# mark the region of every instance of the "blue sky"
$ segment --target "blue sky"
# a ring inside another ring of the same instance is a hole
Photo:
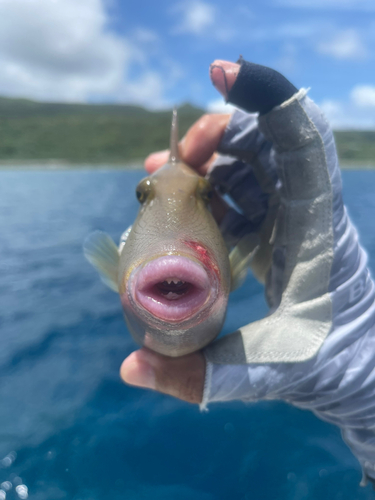
[[[157,109],[164,108],[187,101],[210,110],[222,109],[222,101],[208,79],[208,65],[216,58],[236,60],[241,53],[248,60],[273,67],[283,73],[298,87],[311,87],[310,96],[319,103],[335,127],[375,128],[375,0],[266,0],[260,1],[152,0],[0,0],[0,96],[25,97],[46,101],[134,103]]]

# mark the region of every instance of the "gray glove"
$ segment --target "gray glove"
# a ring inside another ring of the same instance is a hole
[[[252,264],[255,276],[266,284],[266,294],[271,308],[270,315],[214,342],[205,349],[207,368],[202,408],[214,401],[272,399],[283,399],[301,408],[310,409],[320,417],[341,427],[344,438],[361,463],[365,477],[375,478],[375,372],[374,368],[375,328],[374,286],[366,266],[366,254],[359,245],[356,231],[348,218],[341,196],[341,180],[333,135],[319,108],[309,99],[303,89],[290,96],[291,88],[287,86],[286,99],[278,105],[268,95],[274,96],[278,80],[285,86],[285,79],[271,70],[273,87],[267,83],[254,65],[242,61],[245,70],[240,73],[228,99],[247,110],[254,111],[254,102],[250,95],[256,79],[258,85],[255,94],[261,103],[259,116],[236,110],[220,145],[220,156],[209,174],[220,192],[229,194],[240,209],[228,211],[221,225],[224,236],[232,246],[249,232],[259,233],[260,243]],[[272,103],[272,109],[267,109],[267,101]]]

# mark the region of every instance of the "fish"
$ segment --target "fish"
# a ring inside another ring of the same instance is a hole
[[[208,180],[179,159],[177,110],[173,109],[169,159],[166,164],[151,175],[141,180],[136,188],[136,195],[140,205],[139,212],[132,226],[125,231],[121,237],[119,246],[104,232],[96,231],[87,238],[84,244],[84,255],[99,273],[104,283],[120,295],[126,323],[133,338],[138,344],[161,354],[173,357],[182,356],[201,349],[214,340],[221,331],[225,318],[230,291],[238,287],[244,280],[257,244],[251,236],[243,238],[235,248],[229,251],[210,209],[210,202],[215,190]]]

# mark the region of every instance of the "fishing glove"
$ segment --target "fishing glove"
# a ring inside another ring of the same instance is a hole
[[[202,408],[212,401],[282,399],[300,408],[312,410],[317,416],[340,427],[346,442],[360,461],[364,474],[364,481],[375,478],[375,325],[374,285],[367,267],[367,256],[359,244],[356,230],[351,223],[342,200],[340,172],[333,135],[329,125],[320,110],[303,89],[298,90],[276,71],[241,60],[241,69],[227,100],[242,109],[234,112],[219,147],[220,155],[210,171],[210,179],[220,193],[230,196],[237,207],[229,209],[220,226],[227,243],[233,247],[247,234],[255,232],[260,238],[252,263],[253,273],[264,285],[271,312],[266,318],[247,325],[209,345],[205,350],[207,365]]]

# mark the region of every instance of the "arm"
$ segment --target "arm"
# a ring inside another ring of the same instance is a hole
[[[375,414],[373,368],[374,323],[375,319],[373,283],[366,268],[366,255],[359,245],[356,233],[347,216],[341,198],[341,182],[332,132],[318,108],[304,93],[294,91],[293,95],[257,118],[245,112],[236,112],[228,126],[215,130],[217,143],[213,140],[205,141],[227,157],[219,157],[211,168],[211,176],[218,186],[234,197],[243,214],[228,211],[222,221],[222,229],[233,242],[240,237],[243,231],[252,230],[259,232],[262,243],[254,263],[256,275],[265,282],[272,314],[260,321],[249,325],[209,346],[205,352],[207,363],[202,406],[212,401],[272,399],[283,399],[301,408],[311,409],[320,417],[340,426],[347,442],[358,458],[367,476],[374,477],[375,438],[374,434]],[[124,361],[123,378],[131,383],[136,361],[153,369],[153,384],[138,384],[155,388],[190,401],[201,401],[205,360],[199,352],[183,360],[167,360],[149,352],[132,356],[133,372],[129,371],[130,362]],[[265,214],[254,217],[254,199],[241,189],[247,176],[253,176],[252,187],[263,194],[263,202],[256,205]],[[189,162],[189,139],[189,133],[184,144],[185,160]],[[236,100],[238,104],[253,112],[245,93],[246,101]],[[239,88],[245,88],[252,71],[246,73]],[[198,166],[205,163],[209,156],[200,160]]]

